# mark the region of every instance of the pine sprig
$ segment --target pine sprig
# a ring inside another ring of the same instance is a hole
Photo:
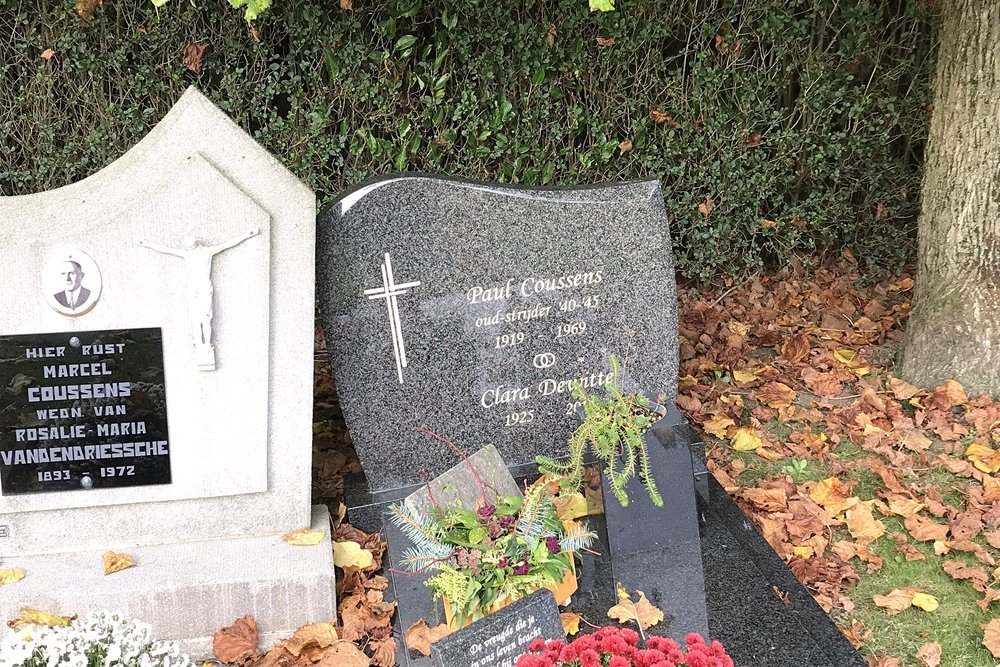
[[[443,543],[433,524],[430,520],[417,519],[404,505],[390,505],[392,521],[398,526],[403,534],[411,541],[414,546],[406,551],[402,563],[412,571],[416,572],[426,567],[432,563],[447,558],[452,555],[454,548]]]

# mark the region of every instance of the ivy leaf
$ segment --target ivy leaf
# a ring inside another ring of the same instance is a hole
[[[608,610],[608,616],[623,624],[632,621],[637,623],[641,630],[645,630],[664,620],[663,612],[648,601],[642,591],[637,591],[639,601],[633,602],[629,594],[619,582],[616,587],[619,604],[615,605]]]
[[[592,12],[596,11],[607,12],[615,10],[615,0],[589,0],[590,11]]]

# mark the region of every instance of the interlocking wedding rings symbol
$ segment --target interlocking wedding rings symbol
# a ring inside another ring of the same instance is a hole
[[[556,356],[552,353],[541,353],[536,355],[533,360],[533,365],[537,368],[548,368],[556,364]]]

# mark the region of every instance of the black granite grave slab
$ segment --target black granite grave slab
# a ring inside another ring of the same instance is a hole
[[[350,191],[321,215],[318,224],[317,297],[344,415],[372,491],[380,492],[421,482],[422,469],[432,478],[453,465],[455,455],[414,427],[424,426],[470,449],[493,443],[509,465],[533,462],[535,455],[562,456],[567,438],[578,423],[570,386],[574,379],[595,390],[608,382],[612,353],[622,361],[621,380],[626,390],[643,389],[673,399],[676,389],[678,343],[674,278],[666,217],[657,180],[578,189],[535,190],[413,175],[383,177]]]
[[[536,639],[563,639],[565,635],[553,594],[546,590],[539,590],[484,618],[432,644],[432,659],[435,667],[514,667],[517,658],[526,651],[529,644]]]
[[[635,477],[625,486],[629,506],[622,507],[613,494],[606,476],[602,475],[605,517],[614,579],[633,595],[642,590],[652,604],[664,612],[664,622],[650,629],[649,633],[672,637],[682,643],[689,631],[708,636],[708,625],[698,517],[691,452],[686,441],[678,440],[668,420],[662,417],[644,436],[649,456],[651,472],[663,501],[662,507],[655,506],[640,478]]]
[[[723,642],[739,667],[867,667],[864,660],[811,597],[724,490],[710,475],[711,501],[696,497],[700,524],[700,547],[704,573],[709,636]],[[610,624],[605,611],[615,603],[613,565],[608,546],[605,516],[588,517],[589,525],[600,537],[592,549],[601,556],[585,556],[578,565],[579,590],[574,594],[571,608],[596,625]],[[356,501],[348,512],[351,523],[366,531],[391,531],[394,527],[385,520],[385,504],[364,504],[363,498],[367,485],[360,476],[348,480],[347,494]],[[390,586],[385,597],[409,602],[416,593],[430,601],[426,589],[404,575],[390,573]],[[653,576],[670,568],[672,564],[667,556],[636,561],[631,568]],[[431,661],[404,649],[400,640],[397,661],[401,666],[426,667]],[[429,626],[443,621],[443,615],[429,604],[423,612]],[[395,636],[400,638],[405,627],[397,613]],[[389,566],[390,556],[387,552],[385,566]]]

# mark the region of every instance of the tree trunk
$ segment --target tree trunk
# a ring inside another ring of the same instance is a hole
[[[933,107],[925,164],[918,234],[918,263],[913,310],[907,327],[903,353],[902,375],[919,386],[934,387],[951,378],[961,383],[970,394],[1000,395],[1000,110],[1000,0],[943,0],[942,5],[941,41],[933,90]]]

